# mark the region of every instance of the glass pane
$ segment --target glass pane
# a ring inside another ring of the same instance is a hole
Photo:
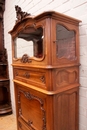
[[[41,58],[43,55],[43,29],[41,27],[36,29],[32,27],[28,27],[30,28],[27,28],[21,31],[18,35],[18,36],[15,41],[15,58],[20,58],[25,54],[26,54],[30,57],[33,58],[31,57]]]
[[[76,59],[75,58],[75,45],[76,41],[75,36],[75,31],[69,30],[63,26],[58,24],[57,23],[56,30],[56,42],[57,40],[56,45],[56,49],[57,57],[60,58],[66,58],[72,60]]]

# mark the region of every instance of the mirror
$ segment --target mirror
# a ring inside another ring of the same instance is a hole
[[[41,27],[37,28],[31,27],[29,27],[19,32],[17,37],[15,41],[14,50],[15,50],[14,53],[14,58],[17,59],[21,59],[23,55],[27,54],[25,55],[29,56],[29,59],[35,59],[33,60],[37,59],[35,60],[39,59],[37,58],[42,59],[44,55],[43,52],[44,52],[43,47],[43,37],[44,39],[43,34],[43,28]]]
[[[16,40],[15,49],[16,50],[15,57],[18,58],[16,57],[21,57],[25,54],[27,54],[31,57],[33,57],[34,53],[33,55],[33,41],[26,41],[26,40],[21,38],[17,38]]]

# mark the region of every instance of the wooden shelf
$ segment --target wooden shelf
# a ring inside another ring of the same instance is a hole
[[[0,78],[0,82],[5,81],[9,81],[9,79],[7,78]]]
[[[11,113],[12,111],[12,110],[11,106],[7,104],[2,104],[4,105],[0,105],[0,114]]]
[[[7,63],[0,63],[0,67],[2,65],[7,65]]]

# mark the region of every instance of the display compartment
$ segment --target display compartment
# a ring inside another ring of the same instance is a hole
[[[55,29],[55,33],[52,35],[52,39],[51,39],[53,43],[52,46],[52,50],[53,54],[51,55],[53,55],[52,62],[53,65],[60,65],[75,64],[79,64],[78,56],[79,54],[78,45],[79,47],[78,33],[79,29],[78,31],[77,25],[73,24],[71,24],[66,21],[64,23],[57,20],[53,20],[52,23],[52,31],[53,33]]]
[[[35,19],[29,18],[28,20],[27,18],[22,21],[22,23],[18,22],[16,24],[12,31],[8,32],[11,34],[12,34],[12,38],[13,46],[12,45],[13,51],[13,55],[12,53],[13,60],[13,64],[18,64],[20,63],[24,65],[24,64],[32,66],[39,65],[47,65],[47,60],[48,60],[46,56],[47,51],[46,53],[45,47],[46,49],[47,47],[46,41],[45,39],[45,35],[47,35],[46,32],[45,27],[49,25],[47,23],[46,25],[46,20],[44,20],[44,19],[39,22],[39,20],[36,24]],[[24,25],[24,29],[23,27]]]

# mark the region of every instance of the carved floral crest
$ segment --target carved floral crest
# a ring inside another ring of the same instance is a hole
[[[17,4],[15,7],[16,13],[16,18],[17,18],[16,22],[20,21],[27,16],[31,15],[26,12],[23,12],[21,8],[21,6],[20,8]]]

